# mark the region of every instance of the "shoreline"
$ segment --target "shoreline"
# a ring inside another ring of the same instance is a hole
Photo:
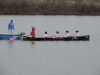
[[[1,15],[6,16],[11,16],[9,15],[14,16],[100,16],[100,15],[95,14],[97,15],[93,14],[95,15],[88,15],[90,14],[86,15],[87,14],[83,15],[78,15],[80,14],[76,15],[73,14],[69,15],[70,14],[66,15],[60,15],[62,14],[58,15],[60,14],[54,15],[44,15],[40,14],[42,15],[39,15],[35,14],[37,15],[33,14],[0,14],[1,17]]]
[[[80,0],[39,0],[41,1],[35,0],[8,0],[10,1],[6,0],[5,1],[5,2],[2,0],[0,2],[0,15],[100,15],[100,1],[96,1],[90,0],[92,1]]]

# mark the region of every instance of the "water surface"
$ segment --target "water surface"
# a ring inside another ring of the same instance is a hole
[[[36,36],[40,37],[44,32],[44,31],[48,31],[48,35],[53,36],[54,36],[56,31],[58,30],[60,32],[60,36],[65,36],[65,31],[68,30],[69,30],[70,35],[74,35],[76,30],[78,30],[80,31],[80,35],[90,35],[90,41],[27,41],[17,40],[13,41],[5,40],[0,40],[0,75],[100,75],[100,71],[99,73],[100,68],[99,63],[100,65],[100,45],[99,47],[100,41],[99,33],[100,21],[100,16],[41,16],[39,15],[35,16],[29,15],[31,16],[26,15],[22,16],[14,15],[1,15],[0,18],[0,32],[3,33],[8,33],[7,26],[11,19],[15,20],[14,21],[15,27],[14,33],[18,33],[24,31],[28,36],[31,30],[31,26],[35,26],[36,28]]]

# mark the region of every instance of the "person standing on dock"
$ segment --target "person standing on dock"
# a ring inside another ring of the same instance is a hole
[[[12,30],[14,30],[14,26],[13,21],[12,19],[11,21],[8,25],[8,28],[9,34],[13,34]]]

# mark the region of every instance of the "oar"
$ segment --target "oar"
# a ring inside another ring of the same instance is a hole
[[[48,38],[52,37],[52,38],[57,36],[48,36]],[[44,37],[42,34],[41,37]]]
[[[17,39],[16,38],[11,38],[8,40],[12,41]]]
[[[45,38],[44,35],[41,35],[41,38],[42,36],[45,42],[46,40]]]
[[[17,36],[13,36],[14,37],[8,39],[11,41],[16,40]]]
[[[17,34],[15,37],[12,33],[12,38],[9,38],[10,41],[16,40],[17,38]]]

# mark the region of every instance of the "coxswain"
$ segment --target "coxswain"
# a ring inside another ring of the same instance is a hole
[[[33,25],[31,28],[34,29],[35,33],[35,37],[36,35],[36,29]]]
[[[31,33],[30,33],[33,38],[35,38],[36,35],[35,30],[36,30],[35,27],[32,27],[32,29]]]

